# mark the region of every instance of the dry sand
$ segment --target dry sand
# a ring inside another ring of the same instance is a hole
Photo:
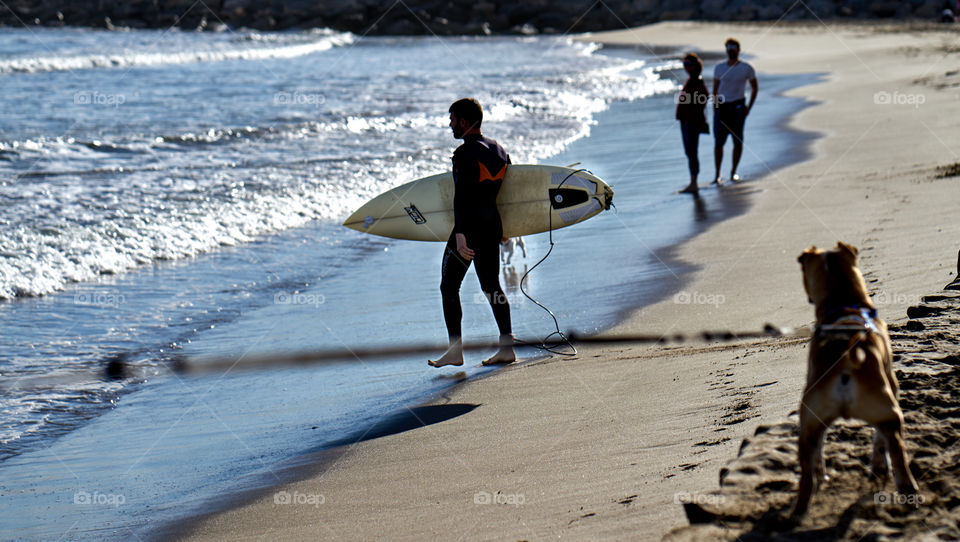
[[[918,495],[896,495],[890,482],[878,483],[868,477],[873,430],[857,420],[838,423],[828,434],[825,450],[829,481],[822,487],[802,524],[795,527],[784,522],[796,494],[797,464],[797,420],[795,414],[776,424],[758,426],[753,437],[743,440],[737,458],[720,471],[721,488],[696,494],[686,505],[691,526],[678,529],[665,538],[671,542],[707,540],[824,540],[902,539],[907,540],[960,540],[960,406],[960,293],[955,290],[925,297],[923,303],[909,310],[910,322],[890,328],[899,367],[897,371],[906,423],[912,470],[922,489]]]
[[[719,503],[735,506],[736,528],[746,530],[778,498],[789,498],[794,479],[788,413],[797,406],[805,370],[805,344],[799,339],[772,339],[725,344],[588,348],[576,358],[523,363],[457,388],[437,404],[479,406],[466,413],[426,427],[360,443],[315,469],[307,479],[267,491],[254,501],[203,519],[180,534],[191,539],[471,540],[606,539],[654,540],[689,523],[678,501],[693,493],[711,513],[730,514]],[[679,248],[673,256],[700,269],[685,290],[692,299],[723,303],[677,303],[671,298],[635,313],[613,332],[688,332],[703,329],[758,329],[766,322],[795,327],[811,324],[814,314],[803,293],[796,255],[810,244],[832,246],[838,238],[861,247],[861,264],[882,316],[895,325],[904,323],[907,308],[952,280],[958,245],[957,225],[958,177],[937,178],[937,168],[958,162],[960,94],[960,35],[952,28],[764,24],[746,25],[664,23],[591,37],[608,43],[685,46],[697,51],[720,51],[725,37],[736,36],[761,75],[759,107],[763,105],[763,73],[822,73],[823,82],[791,91],[821,103],[800,113],[791,124],[826,135],[814,144],[814,159],[726,189],[753,192],[754,207],[746,214],[723,223]],[[761,502],[756,485],[735,485],[759,505],[750,513],[734,501],[706,500],[718,486],[718,478],[739,449],[760,425],[773,427],[768,444],[753,442],[747,449],[767,453],[786,443],[782,464]],[[816,496],[808,530],[839,521],[840,513],[861,496],[850,480]],[[868,454],[861,437],[831,438],[826,451],[838,480],[855,471],[838,467],[851,454]],[[930,444],[915,441],[921,414],[908,413],[907,439],[911,455]],[[957,343],[938,339],[925,357],[940,357]],[[303,504],[275,504],[276,491],[299,496]],[[686,530],[670,535],[692,539],[726,535]],[[749,121],[744,161],[762,162],[770,158],[750,154]],[[867,522],[865,528],[884,532],[894,520]],[[948,447],[957,440],[955,426],[939,442]],[[929,497],[946,489],[920,480]],[[309,495],[322,495],[323,504],[305,502]],[[860,435],[855,425],[837,432]],[[940,496],[943,502],[956,502],[956,494]],[[708,176],[710,157],[701,156]],[[716,522],[700,528],[720,530]],[[911,389],[905,378],[905,403]]]

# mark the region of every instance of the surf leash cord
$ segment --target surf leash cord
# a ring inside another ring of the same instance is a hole
[[[578,352],[576,348],[568,338],[561,330],[556,315],[547,307],[532,297],[526,290],[524,285],[529,274],[544,262],[550,256],[555,245],[552,236],[552,219],[553,211],[551,202],[548,206],[548,228],[549,248],[546,254],[532,267],[526,271],[520,281],[520,289],[525,297],[548,313],[554,322],[555,330],[546,336],[537,344],[521,341],[515,339],[515,344],[523,346],[532,346],[556,355],[575,356]],[[571,172],[556,186],[559,190],[569,178],[580,172],[592,173],[587,169],[581,168]],[[548,344],[549,340],[555,336],[559,339],[553,344]],[[562,347],[568,347],[572,352],[557,350]]]

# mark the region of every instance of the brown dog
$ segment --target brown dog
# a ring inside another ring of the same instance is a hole
[[[816,308],[816,331],[810,343],[807,379],[800,407],[799,459],[801,474],[797,500],[791,517],[798,520],[805,513],[816,486],[825,474],[822,447],[826,429],[838,418],[858,418],[876,427],[871,471],[882,481],[888,475],[888,455],[893,468],[898,492],[905,495],[916,494],[917,485],[909,470],[902,434],[903,416],[898,403],[898,384],[892,369],[892,354],[886,324],[878,318],[857,263],[857,248],[838,241],[837,248],[828,251],[810,247],[799,256],[807,297]]]

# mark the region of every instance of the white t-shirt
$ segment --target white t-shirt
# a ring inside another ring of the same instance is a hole
[[[714,70],[714,80],[719,82],[717,94],[717,99],[719,103],[724,103],[744,99],[746,86],[747,82],[756,78],[754,68],[749,64],[741,60],[732,66],[725,61],[717,65]]]

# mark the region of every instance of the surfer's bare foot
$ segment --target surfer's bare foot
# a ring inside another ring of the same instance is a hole
[[[516,356],[513,348],[514,340],[512,335],[501,335],[499,341],[499,350],[491,357],[481,363],[486,366],[501,364],[507,364],[516,361]]]
[[[739,182],[741,181],[741,177],[737,174],[736,173],[732,173],[730,178],[732,182]]]
[[[508,364],[516,361],[516,356],[512,347],[507,348],[500,348],[496,354],[481,363],[485,366],[504,364]]]
[[[464,362],[462,346],[462,341],[457,340],[450,345],[448,349],[440,359],[436,360],[428,360],[429,365],[437,368],[450,365],[455,366],[462,366]]]
[[[722,185],[723,181],[721,177],[720,176],[716,176],[718,177],[715,177],[711,184],[718,185]]]
[[[689,185],[684,188],[678,193],[685,194],[697,194],[698,192],[698,186],[696,185]]]

